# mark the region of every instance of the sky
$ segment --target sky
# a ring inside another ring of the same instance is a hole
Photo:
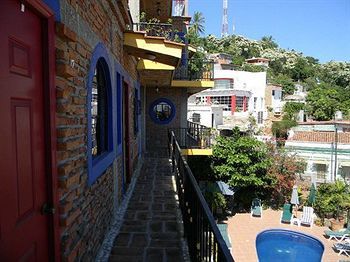
[[[301,52],[306,56],[311,56],[318,59],[322,63],[330,61],[345,61],[350,62],[350,0],[228,0],[228,22],[229,34],[233,34],[233,24],[235,28],[234,34],[244,36],[250,39],[259,40],[264,36],[272,36],[281,48],[292,49]],[[192,16],[194,12],[198,11],[202,13],[205,18],[205,35],[212,34],[221,37],[223,7],[223,0],[189,0],[189,14]]]

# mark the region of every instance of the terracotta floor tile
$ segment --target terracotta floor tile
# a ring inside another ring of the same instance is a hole
[[[282,228],[302,232],[313,236],[319,239],[324,244],[325,248],[322,261],[327,262],[336,262],[340,260],[345,261],[350,261],[350,258],[344,255],[339,256],[332,248],[335,241],[328,241],[323,235],[323,231],[328,228],[314,225],[312,228],[308,227],[285,224],[280,224],[279,222],[281,211],[276,211],[268,209],[263,211],[263,218],[251,218],[249,213],[243,213],[237,214],[226,221],[228,224],[228,232],[232,245],[232,252],[235,261],[240,262],[240,261],[244,262],[257,261],[257,258],[255,244],[255,240],[258,233],[266,229],[277,228]],[[301,217],[301,213],[297,215]]]

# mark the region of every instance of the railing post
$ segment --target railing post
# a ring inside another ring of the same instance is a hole
[[[175,136],[174,130],[170,132],[170,148],[173,165],[173,169],[176,173],[175,175],[180,207],[181,208],[185,232],[185,237],[187,238],[190,256],[192,261],[226,261],[231,262],[233,259],[222,236],[216,224],[213,216],[201,192],[196,180],[193,175],[184,157],[182,156],[180,147]],[[188,123],[190,127],[192,125],[198,136],[204,130],[202,126]]]

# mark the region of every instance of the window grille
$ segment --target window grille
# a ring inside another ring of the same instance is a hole
[[[230,111],[232,110],[231,103],[231,96],[213,96],[215,97],[211,97],[211,100],[212,104],[217,104],[226,106],[223,109],[223,111]]]
[[[98,61],[96,67],[93,78],[92,85],[91,113],[91,124],[92,150],[91,152],[93,157],[100,155],[108,149],[108,128],[107,130],[108,122],[108,108],[107,97],[106,82],[106,78],[101,61]]]

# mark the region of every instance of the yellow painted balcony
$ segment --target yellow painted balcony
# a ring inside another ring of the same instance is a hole
[[[124,47],[127,52],[131,55],[170,66],[177,67],[180,61],[182,54],[182,50],[185,46],[184,44],[173,41],[172,24],[162,24],[154,23],[156,24],[146,23],[140,23],[138,24],[134,24],[132,30],[126,31],[124,34]]]
[[[195,123],[188,121],[186,128],[174,128],[169,130],[169,132],[173,132],[181,149],[181,153],[184,155],[212,155],[213,153],[212,148],[212,144],[216,137],[212,134],[211,129],[205,126]]]
[[[212,61],[208,61],[196,59],[190,59],[186,60],[182,60],[182,64],[175,70],[173,79],[171,85],[173,87],[187,88],[188,93],[196,93],[206,89],[214,87],[214,64]]]

